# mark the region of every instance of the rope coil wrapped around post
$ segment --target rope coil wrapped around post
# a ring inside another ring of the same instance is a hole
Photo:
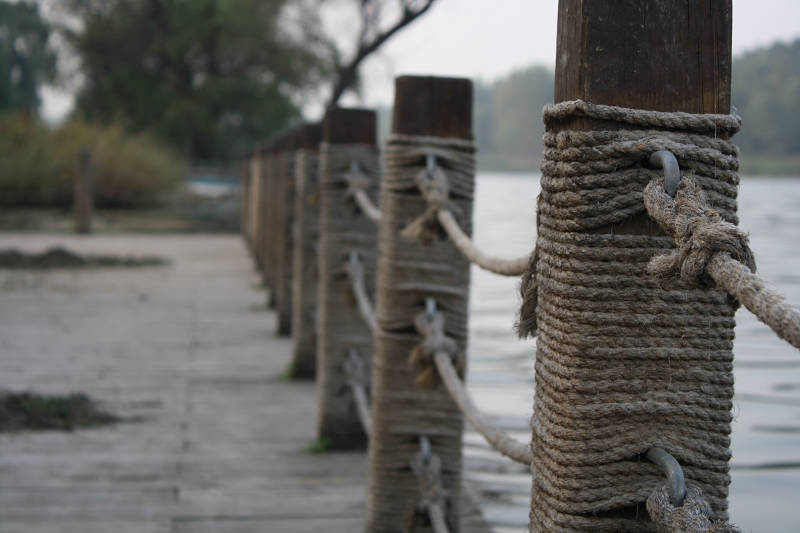
[[[352,348],[363,354],[371,354],[373,341],[371,329],[361,318],[346,270],[348,255],[351,251],[357,253],[364,271],[365,290],[374,292],[377,231],[373,222],[360,213],[348,196],[346,176],[353,162],[357,161],[365,175],[372,178],[372,195],[377,187],[379,162],[377,146],[357,143],[338,144],[323,142],[320,147],[320,230],[318,296],[319,322],[317,350],[318,356],[317,380],[319,407],[318,436],[329,439],[335,448],[350,448],[363,446],[366,442],[358,407],[349,387],[344,362]],[[362,113],[374,124],[374,113],[357,110],[334,110],[333,120],[347,117],[347,112]],[[365,358],[363,362],[368,375],[371,367],[371,361]]]
[[[533,475],[531,531],[655,531],[652,524],[637,520],[635,506],[642,504],[661,481],[657,468],[640,456],[654,445],[672,453],[684,467],[688,479],[706,493],[713,519],[726,519],[732,394],[732,349],[735,303],[723,292],[709,288],[695,289],[680,281],[663,286],[648,273],[648,263],[656,255],[670,252],[675,245],[670,237],[612,233],[604,228],[645,212],[643,188],[660,174],[647,166],[653,151],[671,149],[725,221],[736,224],[737,150],[727,139],[740,125],[739,117],[635,110],[571,101],[545,107],[545,158],[542,164],[542,191],[538,200],[538,238],[528,273],[523,276],[523,306],[520,318],[521,334],[537,333],[535,413],[532,419]],[[608,131],[559,131],[559,123],[576,115],[616,122]]]

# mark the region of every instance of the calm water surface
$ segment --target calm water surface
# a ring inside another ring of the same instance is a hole
[[[735,398],[732,446],[733,451],[730,508],[732,520],[748,533],[800,533],[800,353],[781,340],[743,308],[737,314],[735,350]],[[497,276],[473,267],[471,294],[468,386],[479,406],[518,439],[529,441],[528,420],[532,412],[534,340],[518,341],[512,329],[520,302],[517,279]],[[749,232],[760,275],[796,305],[800,300],[800,178],[743,178],[740,193],[740,225]],[[539,174],[486,174],[478,176],[475,209],[475,238],[480,247],[507,258],[529,253],[535,240],[535,199],[539,191]],[[471,431],[465,438],[466,472],[478,491],[487,519],[495,525],[497,532],[526,531],[531,477],[523,466],[515,465],[487,447],[480,436]]]

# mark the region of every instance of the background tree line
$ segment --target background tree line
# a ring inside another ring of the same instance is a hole
[[[741,150],[742,171],[746,173],[800,175],[800,60],[800,39],[788,44],[780,43],[746,53],[734,59],[732,73],[732,96],[733,110],[743,118],[743,130],[733,139]],[[553,101],[554,72],[550,67],[532,66],[515,72],[492,83],[478,82],[475,87],[474,130],[479,150],[479,163],[482,168],[493,170],[537,170],[542,156],[542,137],[544,129],[541,119],[541,107]]]

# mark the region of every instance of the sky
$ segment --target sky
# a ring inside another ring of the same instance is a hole
[[[489,81],[505,76],[514,70],[534,64],[554,65],[556,36],[557,0],[438,0],[429,12],[392,38],[378,54],[366,61],[363,69],[364,89],[361,98],[348,97],[343,104],[373,106],[391,104],[394,77],[405,74],[418,74],[465,77]],[[800,0],[733,0],[733,55],[778,41],[789,41],[800,36]],[[49,88],[43,93],[45,118],[56,121],[69,111],[72,104],[71,95]],[[338,28],[343,39],[347,37],[346,32],[354,29],[340,14],[328,12],[325,16],[328,25]],[[308,119],[317,119],[321,108],[319,104],[304,109]]]

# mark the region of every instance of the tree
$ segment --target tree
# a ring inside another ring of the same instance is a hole
[[[387,4],[386,0],[358,0],[360,26],[356,40],[355,51],[349,59],[341,60],[342,53],[334,48],[334,80],[328,106],[332,107],[336,105],[346,91],[357,87],[359,69],[364,60],[376,51],[394,35],[420,17],[431,8],[436,0],[396,0],[399,13],[388,25],[385,20]]]
[[[66,0],[69,11],[81,20],[80,28],[65,33],[80,59],[84,82],[77,95],[76,111],[88,119],[106,122],[119,121],[133,131],[150,130],[167,140],[190,158],[196,160],[227,160],[300,118],[298,104],[303,93],[328,78],[324,51],[319,41],[320,23],[313,11],[300,10],[291,21],[286,13],[293,3],[289,0]]]
[[[0,111],[20,110],[30,115],[37,113],[41,103],[39,88],[44,83],[53,80],[56,70],[56,57],[49,45],[50,28],[41,18],[37,5],[25,2],[11,2],[0,1]]]

